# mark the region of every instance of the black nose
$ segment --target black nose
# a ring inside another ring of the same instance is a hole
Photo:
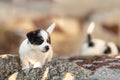
[[[48,51],[49,50],[49,46],[45,46],[46,51]]]

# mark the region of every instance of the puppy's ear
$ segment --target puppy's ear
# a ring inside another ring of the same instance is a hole
[[[56,23],[54,23],[50,25],[46,31],[50,34],[52,33],[55,27]]]
[[[31,44],[34,42],[35,32],[36,31],[32,31],[26,34],[26,35]]]

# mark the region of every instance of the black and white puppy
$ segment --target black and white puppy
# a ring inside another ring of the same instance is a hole
[[[51,60],[53,55],[53,52],[51,44],[50,36],[55,27],[55,23],[52,24],[52,26],[51,24],[47,30],[41,30],[43,29],[32,31],[28,33],[27,33],[26,37],[27,35],[27,39],[24,40],[21,44],[19,50],[20,58],[22,65],[22,69],[32,68],[41,67],[43,66],[45,62],[47,62]]]
[[[92,39],[91,35],[94,29],[95,25],[95,23],[93,22],[91,22],[88,28],[87,33],[87,40],[84,44],[83,42],[82,49],[82,55],[85,56],[93,56],[106,55],[113,56],[117,55],[120,51],[120,48],[117,46],[112,42],[105,42],[104,40],[98,39]]]

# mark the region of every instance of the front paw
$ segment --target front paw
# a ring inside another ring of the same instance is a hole
[[[39,63],[41,62],[37,62],[35,63],[33,68],[41,68],[43,66]]]

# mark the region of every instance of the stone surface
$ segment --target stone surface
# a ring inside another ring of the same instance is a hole
[[[67,59],[64,59],[64,60],[72,62],[77,64],[78,65],[90,70],[94,71],[99,68],[104,67],[111,69],[120,69],[120,58],[115,58],[118,56],[112,57],[104,56],[100,56],[88,57],[74,56],[75,57],[71,57]]]
[[[36,68],[32,69],[21,70],[20,61],[19,57],[15,55],[10,55],[6,54],[8,55],[0,55],[0,80],[119,80],[120,74],[120,58],[116,57],[108,57],[104,56],[96,57],[89,57],[83,58],[78,56],[76,57],[66,57],[57,59],[47,63],[42,67],[44,68]]]
[[[18,71],[20,72],[17,74],[16,80],[41,80],[43,75],[43,73],[42,69],[38,68],[34,68],[36,69],[30,69]]]
[[[77,64],[78,65],[93,71],[94,73],[93,75],[89,76],[89,80],[120,80],[120,61],[119,54],[118,56],[112,57],[105,56],[101,56],[97,57],[99,56],[89,57],[83,57],[77,56],[69,58],[65,61],[68,61],[73,62]]]
[[[20,60],[18,56],[14,55],[9,55],[5,54],[7,55],[0,55],[0,80],[6,80],[9,76],[15,72],[18,72],[16,71],[20,70]]]
[[[120,69],[109,69],[105,67],[100,67],[102,68],[97,69],[94,74],[95,75],[89,76],[89,78],[91,80],[120,80]]]
[[[65,75],[68,73],[69,74],[73,74],[71,75],[75,78],[72,80],[79,80],[77,79],[82,80],[89,79],[87,78],[91,73],[91,71],[78,66],[76,64],[68,62],[61,61],[57,60],[58,61],[53,61],[45,65],[45,67],[49,67],[50,69],[47,79],[48,80],[61,80],[65,79]]]
[[[56,61],[52,61],[43,66],[43,67],[42,69],[38,68],[25,70],[24,71],[20,71],[18,75],[17,80],[67,80],[65,79],[74,80],[84,80],[88,79],[88,77],[92,72],[92,71],[85,69],[76,65],[77,64],[62,61],[58,60],[54,60]],[[46,75],[45,76],[46,69],[47,71]]]

